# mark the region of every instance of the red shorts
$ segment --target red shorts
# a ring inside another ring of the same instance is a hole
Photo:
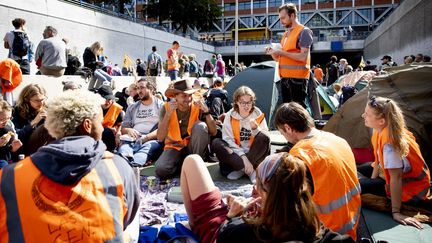
[[[218,188],[212,191],[199,196],[199,197],[192,201],[192,213],[194,220],[194,224],[193,231],[199,238],[201,242],[215,242],[217,238],[218,229],[222,223],[226,220],[226,216],[228,212],[227,205],[222,201],[222,197],[221,193]]]

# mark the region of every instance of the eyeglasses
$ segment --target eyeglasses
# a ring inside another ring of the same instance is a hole
[[[0,124],[3,124],[8,122],[8,120],[9,122],[12,117],[6,117],[8,118],[0,119]]]
[[[34,100],[30,99],[30,102],[38,103],[42,103],[47,99],[45,98],[41,99],[32,99]]]
[[[248,106],[252,105],[253,102],[252,101],[246,102],[239,101],[238,104],[241,106]]]

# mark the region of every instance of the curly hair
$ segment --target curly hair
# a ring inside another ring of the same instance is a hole
[[[19,109],[20,113],[19,115],[23,118],[29,120],[31,120],[35,118],[38,112],[31,106],[30,101],[31,98],[38,95],[42,95],[46,96],[46,90],[41,86],[37,84],[30,84],[25,87],[24,87],[19,96],[17,101],[17,105],[16,105]]]
[[[101,112],[101,105],[105,101],[97,94],[95,94],[88,91],[74,90],[69,90],[53,98],[49,103],[47,111],[47,117],[45,122],[45,126],[51,136],[57,139],[78,134],[77,133],[77,129],[85,119],[92,119]]]

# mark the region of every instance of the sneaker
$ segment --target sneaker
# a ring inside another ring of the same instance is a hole
[[[253,173],[249,175],[249,178],[252,184],[255,184],[256,182],[256,172],[254,171]]]
[[[243,170],[239,170],[237,171],[233,171],[227,175],[227,178],[231,180],[237,180],[243,176],[245,174]]]

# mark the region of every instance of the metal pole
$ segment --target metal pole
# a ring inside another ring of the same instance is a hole
[[[235,5],[235,61],[234,59],[235,64],[233,65],[235,65],[239,62],[238,59],[238,0],[236,0]],[[238,71],[234,71],[236,72]],[[236,74],[238,73],[234,73]]]

